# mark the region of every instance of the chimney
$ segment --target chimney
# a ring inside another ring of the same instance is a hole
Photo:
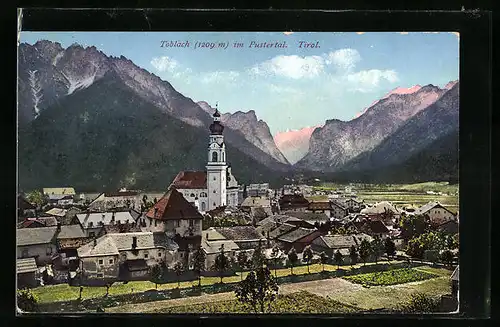
[[[209,237],[209,233],[206,233],[206,238],[208,241]]]
[[[135,249],[137,246],[137,238],[135,235],[132,239],[132,249]]]

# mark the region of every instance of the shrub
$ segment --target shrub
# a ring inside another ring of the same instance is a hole
[[[399,309],[405,313],[427,313],[436,312],[439,307],[439,300],[423,293],[416,292],[418,293],[412,293],[409,300],[401,305]]]
[[[23,311],[28,312],[39,312],[38,299],[36,295],[29,289],[20,289],[22,290],[17,290],[17,307]]]

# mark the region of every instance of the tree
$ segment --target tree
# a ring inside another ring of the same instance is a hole
[[[349,249],[350,253],[349,255],[351,260],[351,266],[352,268],[353,264],[356,264],[358,257],[358,253],[354,245],[351,245],[350,250]]]
[[[38,312],[39,310],[38,301],[39,303],[37,296],[29,289],[18,289],[17,292],[17,307],[21,310],[25,312]]]
[[[410,298],[407,302],[402,305],[400,309],[405,313],[429,313],[434,312],[438,309],[439,305],[439,301],[423,293],[418,292],[411,294]]]
[[[273,261],[274,269],[275,273],[275,277],[277,277],[277,263],[279,259],[280,253],[281,255],[279,247],[275,245],[272,249],[271,256],[271,257]]]
[[[458,234],[454,234],[456,235],[448,235],[446,238],[446,246],[449,250],[453,250],[458,248]]]
[[[386,238],[384,244],[385,252],[387,255],[388,260],[396,254],[395,244],[393,240],[389,238]]]
[[[293,268],[296,263],[298,260],[298,256],[296,252],[295,248],[292,247],[290,251],[288,253],[288,259],[290,263],[291,271],[292,276],[293,274]]]
[[[401,237],[406,241],[407,241],[424,233],[428,230],[429,226],[428,225],[426,216],[422,215],[412,215],[410,216],[402,215],[399,223],[401,231]]]
[[[341,265],[343,261],[343,257],[339,250],[337,250],[334,254],[334,262],[337,263],[338,267],[339,270],[340,268],[340,263]]]
[[[364,238],[361,242],[359,249],[359,256],[362,260],[364,264],[363,265],[367,264],[366,263],[366,261],[372,253],[373,252],[372,249],[371,245],[369,241],[365,239]]]
[[[235,291],[236,297],[240,302],[251,306],[256,313],[265,313],[266,305],[269,313],[271,303],[276,299],[279,288],[268,267],[260,267],[255,271],[251,271],[245,279],[239,283]]]
[[[309,266],[313,258],[313,253],[310,246],[309,245],[305,247],[303,251],[303,256],[302,254],[303,259],[302,259],[307,265],[308,273],[310,273],[309,268]]]
[[[201,286],[201,273],[205,270],[206,266],[205,262],[206,258],[205,252],[203,250],[201,246],[199,246],[195,252],[194,251],[192,259],[193,263],[193,268],[196,273],[198,277],[199,282],[199,286]]]
[[[31,203],[37,205],[35,206],[39,209],[47,203],[47,198],[45,194],[44,194],[39,190],[35,190],[26,194],[26,200]]]
[[[378,262],[378,258],[383,255],[385,251],[385,247],[383,241],[378,237],[376,237],[372,240],[371,245],[372,251],[374,255],[376,264]]]
[[[222,244],[220,251],[216,257],[215,260],[214,265],[214,269],[218,271],[219,273],[220,279],[220,283],[222,283],[223,279],[223,274],[228,270],[230,266],[230,262],[229,259],[225,254],[224,249],[224,245]]]
[[[154,265],[149,269],[150,277],[150,281],[154,283],[155,283],[155,289],[157,289],[158,283],[160,283],[162,280],[163,275],[162,268],[161,266],[157,264],[158,265]]]
[[[262,245],[262,241],[259,241],[259,242],[252,255],[252,260],[251,258],[252,263],[252,267],[255,269],[262,267],[265,263],[266,260],[264,255],[263,252]]]
[[[180,278],[184,272],[185,270],[185,269],[184,265],[182,261],[177,261],[174,266],[174,270],[178,278],[178,288],[180,288]]]
[[[106,290],[105,298],[106,297],[109,295],[109,288],[112,286],[113,282],[108,282],[105,284]]]
[[[454,258],[453,254],[450,250],[446,249],[448,250],[443,251],[440,256],[441,261],[449,266],[451,266]]]
[[[320,259],[322,266],[322,270],[324,273],[324,265],[328,263],[328,259],[329,259],[328,255],[324,252],[321,252],[320,255]]]
[[[248,256],[246,251],[240,251],[237,256],[237,260],[238,266],[240,270],[241,274],[240,275],[242,281],[243,279],[243,271],[247,266],[249,262],[248,261]]]

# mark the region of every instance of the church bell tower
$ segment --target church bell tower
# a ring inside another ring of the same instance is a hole
[[[216,110],[213,116],[213,123],[209,126],[210,132],[208,150],[207,174],[208,202],[208,210],[212,210],[218,207],[226,205],[227,196],[226,183],[226,175],[227,169],[225,147],[223,132],[224,128],[220,120],[220,114],[218,110],[218,106],[216,103]]]

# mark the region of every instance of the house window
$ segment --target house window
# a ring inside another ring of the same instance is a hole
[[[205,202],[202,202],[201,205],[202,211],[205,211],[206,210],[206,206]]]
[[[89,237],[95,237],[95,232],[89,232]]]
[[[214,182],[216,179],[215,175],[213,178]]]
[[[216,192],[216,190],[213,190],[214,195]]]
[[[184,257],[184,253],[182,252],[180,252],[180,257],[183,258]]]
[[[144,254],[144,258],[147,259],[149,255],[146,251]]]
[[[88,227],[93,227],[93,222],[89,222],[88,225]]]
[[[180,227],[180,220],[176,220],[176,227]]]
[[[161,257],[162,255],[161,251],[158,252],[158,257]]]
[[[99,259],[98,262],[99,265],[103,265],[103,259]]]
[[[112,265],[113,263],[113,259],[109,259],[109,264]]]
[[[192,227],[194,226],[194,220],[189,220],[189,226]]]
[[[157,220],[155,220],[154,225],[156,228],[157,226]]]
[[[196,194],[192,193],[191,192],[190,197],[195,197],[195,195]]]
[[[213,204],[214,208],[216,205],[216,203],[214,201]]]
[[[47,255],[51,255],[52,253],[52,249],[49,245],[49,247],[47,247],[46,252]]]

